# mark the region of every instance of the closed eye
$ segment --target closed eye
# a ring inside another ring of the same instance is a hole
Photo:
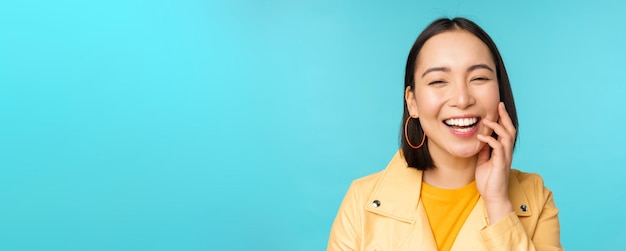
[[[485,81],[489,80],[489,78],[483,77],[475,77],[477,78],[473,78],[472,81]]]
[[[429,85],[431,85],[442,84],[446,82],[442,80],[441,80],[437,80],[430,82]]]

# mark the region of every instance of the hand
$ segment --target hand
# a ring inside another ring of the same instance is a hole
[[[486,119],[481,120],[483,124],[492,129],[498,135],[497,139],[490,136],[476,135],[479,140],[486,143],[478,154],[477,165],[475,173],[476,186],[486,205],[490,220],[493,223],[505,216],[512,211],[512,206],[508,194],[508,190],[509,176],[511,167],[514,141],[515,141],[516,130],[502,102],[499,103],[498,108],[499,119],[497,123]],[[493,149],[490,157],[490,149]]]

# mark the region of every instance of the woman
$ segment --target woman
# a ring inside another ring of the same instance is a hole
[[[540,176],[511,169],[513,147],[516,141],[517,117],[509,80],[501,57],[493,41],[478,25],[464,18],[434,20],[418,37],[408,56],[405,78],[404,109],[402,124],[401,149],[383,171],[354,181],[346,194],[332,227],[327,250],[561,250],[558,211],[554,203],[551,191],[545,187]]]

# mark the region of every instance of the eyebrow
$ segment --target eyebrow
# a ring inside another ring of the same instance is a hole
[[[446,67],[432,67],[434,68],[430,68],[423,72],[425,73],[422,74],[422,78],[428,73],[436,71],[450,72],[450,68]]]
[[[470,66],[467,70],[467,72],[470,72],[479,69],[484,69],[494,72],[494,71],[492,68],[485,64],[478,64]],[[446,67],[435,67],[427,69],[422,75],[422,78],[428,73],[436,71],[450,72],[450,68]]]
[[[473,71],[477,69],[484,69],[488,70],[492,72],[494,72],[494,70],[492,68],[485,64],[477,64],[472,66],[467,69],[467,72],[469,72]]]

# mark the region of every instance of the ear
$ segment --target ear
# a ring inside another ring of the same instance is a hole
[[[417,104],[414,92],[411,88],[410,86],[406,88],[405,93],[405,100],[407,105],[407,109],[409,113],[409,115],[413,118],[418,118],[419,116],[417,106]]]

